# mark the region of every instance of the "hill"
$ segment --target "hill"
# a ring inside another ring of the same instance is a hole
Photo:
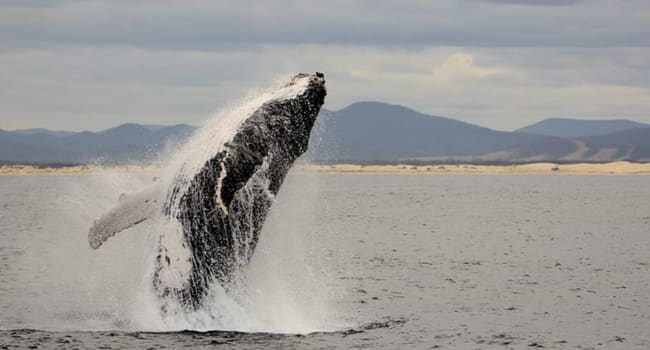
[[[142,162],[153,160],[162,150],[165,144],[172,142],[179,142],[187,138],[194,131],[194,127],[182,124],[172,126],[151,128],[136,124],[124,124],[117,127],[99,132],[82,132],[76,133],[38,129],[11,131],[0,130],[0,161],[11,163],[108,163]]]
[[[327,112],[320,118],[312,140],[312,158],[317,162],[327,162],[331,163],[353,161],[359,162],[436,161],[516,162],[553,161],[578,162],[582,161],[603,162],[621,160],[650,161],[650,125],[627,120],[598,121],[594,120],[549,119],[514,132],[497,131],[448,118],[426,115],[402,106],[376,102],[358,102],[339,111]],[[584,136],[561,136],[557,135],[588,135]]]
[[[531,142],[519,144],[500,151],[484,155],[480,159],[494,161],[524,162],[548,160],[573,162],[577,161],[604,162],[623,160],[644,161],[650,161],[650,128],[636,128],[602,135],[582,137],[570,139],[555,137],[547,137]]]
[[[33,129],[29,129],[13,130],[12,133],[24,135],[43,134],[47,134],[53,136],[60,137],[64,137],[72,135],[74,132],[58,130],[52,130],[41,128],[35,128]]]
[[[590,120],[559,118],[552,118],[543,120],[515,131],[555,137],[570,138],[575,138],[607,134],[613,133],[630,129],[641,128],[649,128],[650,124],[641,123],[624,119],[600,120]]]
[[[320,162],[347,161],[391,161],[407,158],[468,156],[492,152],[518,144],[543,138],[537,135],[499,131],[481,127],[453,119],[426,115],[402,106],[376,102],[357,102],[339,111],[324,113],[319,119],[311,140],[313,147],[313,159]]]
[[[392,163],[409,161],[434,162],[466,161],[471,162],[522,162],[545,161],[579,162],[586,161],[601,162],[623,160],[650,161],[650,128],[641,123],[621,120],[607,121],[547,120],[519,130],[541,131],[543,125],[571,125],[565,134],[586,136],[565,137],[535,133],[498,131],[449,118],[427,115],[402,106],[376,102],[357,102],[337,111],[323,110],[311,135],[308,159],[318,163],[360,162],[365,163]],[[117,127],[99,132],[72,132],[37,129],[13,131],[0,131],[0,162],[11,163],[138,163],[154,160],[162,152],[167,144],[184,141],[196,128],[182,124],[173,126],[124,124]],[[626,129],[595,135],[590,134],[621,128]],[[644,127],[626,128],[640,125]]]

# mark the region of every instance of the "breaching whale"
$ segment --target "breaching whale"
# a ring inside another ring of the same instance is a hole
[[[180,165],[171,181],[132,195],[121,195],[119,205],[95,221],[89,231],[89,245],[96,250],[109,238],[119,232],[153,217],[173,222],[181,233],[180,245],[184,253],[173,252],[161,241],[159,245],[153,280],[154,289],[160,297],[174,297],[188,310],[198,309],[202,304],[212,284],[218,283],[227,290],[233,283],[239,268],[250,261],[269,209],[288,171],[296,159],[306,151],[311,131],[326,96],[325,81],[323,73],[298,74],[280,88],[266,95],[242,116],[238,117],[231,133],[217,145],[200,145],[201,154],[186,154],[188,160]],[[173,263],[185,266],[180,279],[170,281],[169,272]]]

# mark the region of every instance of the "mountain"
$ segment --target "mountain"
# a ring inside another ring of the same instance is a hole
[[[556,137],[547,137],[530,142],[524,143],[482,156],[481,159],[492,161],[525,162],[546,160],[551,161],[581,161],[604,162],[621,160],[650,161],[650,128],[634,128],[602,135],[580,137],[571,139]]]
[[[556,137],[543,137],[532,141],[517,144],[495,152],[481,155],[479,159],[483,161],[514,162],[554,161],[557,160],[563,160],[573,154],[579,149],[579,145],[573,140]],[[577,161],[582,159],[573,159]]]
[[[422,162],[453,161],[481,162],[588,161],[600,162],[622,160],[650,161],[650,125],[631,121],[585,121],[562,119],[546,120],[522,129],[531,133],[519,131],[510,132],[493,130],[449,118],[427,115],[402,106],[377,102],[357,102],[337,111],[322,110],[311,136],[307,159],[320,163],[349,162],[395,162],[418,161]],[[161,153],[188,138],[195,131],[194,127],[183,124],[172,126],[134,124],[130,123],[99,132],[71,132],[36,129],[13,131],[0,131],[0,162],[29,163],[130,163],[156,160]],[[566,125],[564,133],[571,136],[544,135],[547,125]]]
[[[426,115],[402,106],[376,102],[357,102],[337,112],[326,111],[319,118],[311,139],[312,148],[312,158],[316,161],[332,162],[337,161],[394,161],[400,159],[430,158],[441,157],[466,156],[488,153],[518,144],[539,139],[543,136],[522,133],[504,132],[481,127],[449,118]]]
[[[100,132],[70,132],[52,131],[44,129],[36,129],[13,131],[6,131],[0,130],[0,162],[55,163],[117,163],[150,161],[155,159],[162,151],[166,144],[182,142],[192,134],[195,128],[188,125],[182,124],[171,126],[150,128],[137,124],[125,124]]]
[[[515,132],[521,132],[549,136],[567,138],[575,138],[613,133],[625,130],[639,128],[649,128],[650,124],[646,124],[624,119],[602,120],[585,120],[575,119],[553,118],[544,120],[517,130]]]
[[[64,137],[72,135],[75,132],[56,130],[50,130],[42,128],[34,128],[32,129],[27,129],[13,130],[12,132],[16,134],[26,135],[41,134],[46,134],[57,137]]]
[[[46,163],[53,163],[60,162],[65,157],[57,151],[44,145],[39,145],[40,142],[32,142],[28,139],[32,137],[20,137],[21,135],[14,134],[6,131],[0,130],[0,162],[23,162]]]
[[[339,111],[326,111],[319,119],[311,140],[311,158],[317,162],[339,162],[350,161],[373,162],[390,162],[411,160],[420,161],[448,161],[452,160],[482,162],[580,161],[605,161],[628,160],[646,161],[650,159],[650,125],[627,120],[591,120],[549,119],[513,132],[497,131],[448,118],[426,115],[402,106],[376,102],[357,102]]]
[[[640,160],[645,161],[650,161],[650,127],[620,131],[608,134],[588,137],[582,139],[590,145],[599,145],[601,152],[608,150],[617,150],[619,156],[626,159]]]

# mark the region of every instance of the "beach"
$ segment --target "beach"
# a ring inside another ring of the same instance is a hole
[[[2,165],[0,168],[0,176],[3,175],[78,175],[91,174],[98,171],[108,169],[120,172],[155,172],[159,170],[159,167],[142,165],[114,166],[105,166],[85,165],[63,166],[45,166],[23,165]]]
[[[597,174],[618,174],[622,175],[641,174],[650,174],[650,163],[636,163],[621,161],[609,163],[584,163],[564,164],[550,163],[544,162],[538,163],[507,165],[486,165],[464,164],[440,165],[369,165],[347,164],[323,165],[309,165],[298,168],[304,171],[312,171],[322,173],[338,173],[417,174],[574,174],[578,175]]]
[[[368,174],[507,174],[574,174],[578,175],[599,174],[624,175],[643,174],[650,174],[650,163],[639,163],[624,161],[605,163],[578,163],[562,164],[546,162],[522,164],[502,165],[457,164],[413,165],[406,164],[388,165],[336,164],[327,165],[315,164],[301,164],[294,167],[297,172]],[[137,165],[126,165],[105,167],[92,165],[81,165],[56,167],[25,165],[1,165],[0,170],[0,175],[77,175],[90,174],[102,169],[109,169],[124,172],[155,172],[159,170],[159,166]]]

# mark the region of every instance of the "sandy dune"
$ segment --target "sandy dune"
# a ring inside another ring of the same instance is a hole
[[[85,165],[58,167],[40,167],[28,165],[2,165],[0,168],[0,175],[78,175],[89,174],[98,170],[102,169],[102,167]],[[129,172],[153,172],[159,169],[157,167],[149,166],[118,166],[114,167],[108,167],[108,169]]]
[[[615,162],[611,163],[590,163],[558,164],[541,162],[521,165],[475,165],[469,164],[447,165],[422,165],[418,166],[408,165],[368,165],[368,166],[352,164],[320,165],[309,165],[300,167],[304,170],[328,173],[383,173],[406,174],[553,174],[557,173],[562,174],[650,174],[650,163]]]
[[[559,164],[543,162],[518,165],[475,165],[469,164],[447,165],[369,165],[347,164],[323,165],[299,165],[295,167],[297,171],[325,173],[366,173],[389,174],[650,174],[650,163],[634,163],[622,161],[609,163],[589,163]],[[102,168],[100,167],[86,165],[54,168],[48,167],[38,167],[27,165],[0,166],[0,175],[74,175],[89,174]],[[130,172],[153,172],[158,171],[159,167],[149,166],[121,166],[117,167],[110,167],[111,170]]]

